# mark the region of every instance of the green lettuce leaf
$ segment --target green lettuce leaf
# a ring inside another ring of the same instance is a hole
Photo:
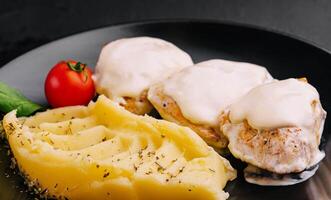
[[[17,90],[13,88],[12,88],[4,83],[0,82],[0,111],[4,113],[7,113],[13,110],[17,109],[17,116],[19,117],[24,116],[28,116],[39,110],[43,109],[43,107],[31,101],[24,96]]]

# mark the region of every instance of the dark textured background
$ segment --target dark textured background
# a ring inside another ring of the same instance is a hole
[[[331,50],[331,0],[119,0],[16,0],[0,0],[0,67],[17,56],[33,48],[58,38],[79,32],[112,24],[133,21],[155,19],[174,19],[178,18],[223,20],[255,25],[273,29],[295,35],[299,37],[313,42],[324,48]]]

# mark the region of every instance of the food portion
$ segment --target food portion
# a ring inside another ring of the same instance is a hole
[[[3,123],[10,146],[19,168],[30,182],[42,191],[44,196],[61,199],[79,199],[144,200],[171,200],[175,199],[186,200],[220,200],[228,198],[228,194],[222,190],[228,181],[236,178],[236,172],[230,165],[228,161],[220,156],[197,135],[189,129],[167,121],[159,120],[146,116],[136,116],[105,97],[101,95],[96,103],[90,103],[88,107],[80,106],[65,107],[46,111],[27,118],[16,118],[16,111],[9,112],[4,118]]]
[[[272,81],[272,77],[265,68],[253,64],[214,59],[199,63],[191,67],[187,68],[150,88],[148,94],[148,98],[164,119],[189,127],[199,134],[207,143],[218,149],[227,147],[227,140],[221,132],[219,128],[219,116],[225,108],[232,104],[235,100],[245,94],[253,88],[261,84]]]
[[[150,112],[152,108],[152,106],[147,99],[146,96],[149,87],[157,82],[165,79],[174,73],[179,71],[188,66],[193,64],[191,57],[186,53],[171,43],[160,39],[148,37],[138,37],[132,38],[120,39],[112,42],[103,47],[97,63],[94,78],[96,85],[97,92],[106,96],[123,106],[128,110],[137,114],[144,114]]]
[[[291,185],[305,180],[312,176],[316,170],[319,162],[324,158],[324,152],[319,151],[319,146],[323,129],[326,113],[322,108],[317,90],[303,79],[286,79],[288,80],[277,81],[256,87],[229,107],[228,112],[224,113],[221,118],[221,130],[229,140],[228,148],[235,157],[251,165],[245,171],[245,178],[249,182],[261,185]]]
[[[41,112],[45,108],[25,98],[19,91],[0,82],[0,115],[6,114],[2,124],[13,156],[12,161],[27,181],[27,185],[45,199],[84,200],[223,200],[228,198],[229,194],[223,190],[227,182],[236,178],[236,171],[224,157],[218,155],[229,151],[238,159],[248,164],[244,171],[244,176],[247,182],[260,185],[290,185],[302,182],[313,176],[325,154],[319,149],[326,113],[322,107],[317,90],[304,79],[275,80],[264,67],[248,63],[230,61],[217,59],[205,61],[194,65],[189,55],[171,43],[160,39],[148,37],[137,37],[116,40],[103,47],[93,74],[87,65],[73,60],[61,61],[50,70],[45,81],[45,94],[51,109]],[[154,107],[166,121],[140,115],[149,113]],[[94,103],[96,92],[100,94],[98,100]]]
[[[71,60],[67,61],[61,61],[54,66],[49,72],[46,78],[44,87],[45,91],[45,95],[49,104],[54,108],[68,106],[82,105],[86,105],[92,100],[95,95],[95,88],[94,83],[92,79],[92,71],[88,68],[86,64]]]

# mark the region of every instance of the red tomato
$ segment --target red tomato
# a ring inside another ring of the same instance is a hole
[[[48,103],[53,107],[60,107],[78,105],[85,105],[89,103],[95,95],[95,88],[94,83],[92,79],[92,73],[90,69],[86,65],[79,62],[73,61],[62,61],[56,64],[49,72],[45,81],[45,93]]]

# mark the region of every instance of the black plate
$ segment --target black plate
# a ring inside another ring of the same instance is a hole
[[[189,53],[196,62],[214,58],[218,58],[255,63],[266,67],[275,78],[282,79],[293,77],[307,77],[310,83],[314,85],[320,93],[323,106],[327,111],[331,109],[331,100],[328,94],[331,90],[331,69],[330,65],[331,59],[330,53],[315,46],[294,38],[270,31],[241,25],[202,21],[170,21],[162,22],[158,21],[120,25],[99,29],[68,37],[48,44],[34,50],[16,59],[0,69],[0,80],[19,89],[28,97],[36,102],[45,104],[43,85],[45,76],[52,65],[63,59],[77,59],[94,67],[102,46],[110,41],[123,37],[146,36],[158,37],[172,42]],[[226,189],[230,194],[230,199],[242,200],[275,199],[296,199],[300,200],[309,199],[331,199],[331,142],[328,142],[330,127],[327,119],[324,134],[324,147],[327,156],[314,177],[303,183],[292,186],[274,187],[265,187],[253,185],[244,182],[241,173],[237,179],[227,185]],[[21,177],[14,174],[9,168],[9,158],[2,147],[0,153],[0,199],[34,199],[33,195],[27,193]]]

